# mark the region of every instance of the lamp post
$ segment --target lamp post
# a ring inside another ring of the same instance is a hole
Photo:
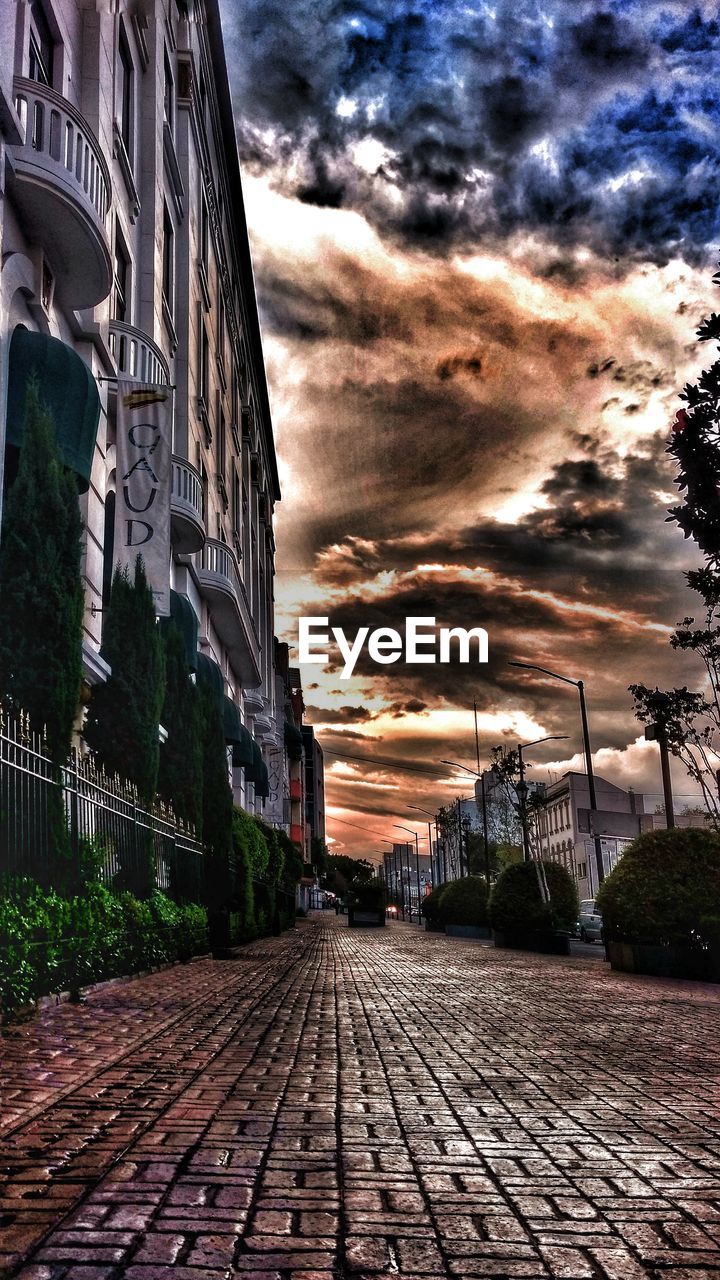
[[[487,812],[484,773],[478,770],[474,770],[458,762],[447,760],[442,760],[441,763],[463,770],[480,779],[483,816],[483,825],[485,868],[486,883],[489,891],[490,881],[490,863],[489,846],[487,826]]]
[[[431,888],[435,887],[432,862],[433,862],[432,849],[432,838],[431,823],[427,822],[428,832],[430,875]],[[418,806],[407,806],[412,810],[424,813],[434,820],[436,841],[436,845],[439,852],[439,843],[436,814],[426,810]]]
[[[399,892],[402,915],[404,921],[405,917],[404,896],[402,882],[402,876],[398,877],[397,866],[397,859],[396,848],[397,842],[389,838],[381,838],[381,842],[390,844],[392,849],[392,854],[387,855],[393,859],[393,873],[395,884],[395,891],[397,895],[398,883],[399,880]]]
[[[549,670],[539,665],[516,661],[511,661],[509,665],[520,668],[538,672],[573,686],[578,690],[580,709],[584,751],[588,781],[591,819],[592,825],[592,814],[597,812],[597,803],[588,724],[584,682]],[[601,840],[599,835],[593,831],[598,879],[598,885],[604,881],[604,873]]]
[[[516,789],[519,797],[521,824],[522,829],[524,861],[530,861],[529,836],[527,822],[527,797],[528,789],[524,775],[525,765],[522,753],[524,748],[528,748],[549,741],[567,740],[568,735],[550,735],[528,743],[517,743],[519,774],[519,782]]]
[[[419,856],[419,845],[417,832],[400,824],[392,824],[396,827],[405,831],[414,836],[416,853],[416,866],[417,884],[418,906],[418,923],[420,923],[420,879]],[[412,921],[412,901],[410,893],[410,883],[408,880],[408,887],[410,902],[410,913]],[[408,856],[408,871],[410,870]]]

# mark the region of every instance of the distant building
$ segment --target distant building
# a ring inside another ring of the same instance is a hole
[[[412,914],[417,920],[418,912],[418,905],[432,886],[430,857],[426,854],[416,857],[416,847],[414,842],[394,844],[392,852],[384,853],[383,868],[388,897],[404,908],[407,918]]]
[[[322,749],[311,726],[303,724],[302,733],[304,752],[305,778],[305,820],[310,840],[317,838],[324,841],[325,837],[324,759]]]
[[[666,828],[665,813],[647,813],[648,798],[630,788],[626,790],[597,775],[595,779],[597,809],[591,812],[587,774],[569,771],[544,789],[545,807],[539,811],[535,820],[537,847],[542,857],[559,862],[571,872],[576,880],[581,898],[591,898],[598,888],[595,837],[600,837],[604,874],[608,874],[616,865],[630,841],[641,832]],[[702,814],[680,814],[675,818],[678,827],[706,827],[709,820]]]

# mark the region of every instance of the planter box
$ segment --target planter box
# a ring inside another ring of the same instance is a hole
[[[491,935],[489,927],[485,926],[452,924],[446,924],[445,929],[446,935],[451,937],[483,939],[489,939]]]
[[[720,964],[712,949],[705,951],[678,945],[666,946],[655,944],[630,943],[610,939],[606,945],[612,969],[617,971],[655,976],[711,981],[720,981]]]
[[[369,910],[352,907],[348,909],[348,923],[349,927],[385,927],[385,912],[384,908]]]
[[[554,933],[541,933],[526,931],[504,930],[493,930],[492,935],[495,947],[539,952],[544,954],[563,955],[570,955],[570,943],[569,934],[560,932]]]
[[[431,923],[425,918],[424,925],[425,932],[445,934],[445,925]]]

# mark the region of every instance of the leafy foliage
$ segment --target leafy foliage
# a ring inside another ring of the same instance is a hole
[[[75,481],[61,464],[52,417],[40,402],[37,381],[33,380],[28,388],[24,431],[17,476],[6,498],[0,553],[0,694],[14,709],[26,711],[36,732],[45,730],[51,758],[57,764],[66,761],[70,750],[73,724],[78,709],[82,674],[81,647],[84,600],[80,569],[82,528]]]
[[[444,885],[439,895],[438,906],[439,921],[445,925],[457,925],[486,926],[488,919],[488,900],[487,887],[484,879],[473,875]]]
[[[202,838],[202,775],[203,767],[199,696],[197,688],[189,677],[183,636],[176,624],[170,622],[165,629],[162,639],[165,657],[165,693],[161,719],[168,736],[159,753],[158,791],[171,805],[176,816],[193,827],[198,838]]]
[[[685,575],[690,587],[699,596],[701,615],[698,621],[690,615],[679,622],[670,642],[674,649],[697,658],[705,679],[703,692],[693,692],[685,686],[663,691],[640,684],[630,686],[638,718],[644,723],[659,723],[666,731],[669,750],[679,759],[700,790],[707,811],[716,830],[720,830],[720,802],[715,776],[717,757],[715,746],[720,730],[720,502],[720,358],[703,371],[695,384],[687,384],[679,396],[686,404],[677,413],[667,451],[677,464],[676,484],[684,498],[670,510],[668,519],[677,522],[687,539],[693,539],[703,555],[705,564]],[[720,317],[714,312],[702,322],[696,333],[699,341],[720,343]],[[720,275],[713,276],[713,282],[720,285]]]
[[[521,929],[528,932],[542,932],[558,928],[568,928],[578,917],[578,898],[576,885],[568,871],[557,863],[545,861],[541,863],[531,861],[509,865],[501,874],[492,889],[489,901],[489,920],[494,929],[506,931]],[[543,874],[549,895],[549,901],[545,901],[541,883]]]
[[[597,897],[598,910],[602,913],[606,936],[631,942],[690,945],[699,942],[702,917],[720,916],[720,838],[716,833],[693,828],[674,828],[640,834],[626,849],[621,860],[600,887]]]
[[[108,681],[94,688],[84,732],[87,742],[96,752],[105,770],[112,775],[116,773],[136,785],[142,802],[150,805],[156,793],[159,767],[159,743],[158,730],[165,692],[165,667],[164,652],[156,620],[152,594],[146,578],[142,558],[137,558],[132,582],[126,569],[114,573],[109,605],[104,617],[102,655],[111,666],[112,674]]]
[[[440,898],[445,885],[440,885],[434,889],[422,899],[420,909],[422,916],[433,926],[441,924],[440,907]]]
[[[25,878],[4,882],[0,896],[0,1005],[5,1014],[40,996],[68,989],[76,991],[83,985],[192,956],[207,949],[207,912],[197,904],[179,905],[155,890],[148,900],[141,900],[128,893],[114,894],[98,883],[88,884],[82,894],[68,899]]]

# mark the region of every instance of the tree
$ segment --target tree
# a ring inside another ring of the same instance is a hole
[[[82,627],[84,600],[80,569],[82,528],[76,484],[71,474],[62,467],[51,414],[40,402],[37,380],[33,379],[28,386],[23,442],[16,479],[7,494],[0,547],[0,693],[9,706],[27,713],[36,732],[45,731],[50,754],[56,765],[64,762],[69,756],[74,720],[78,710],[82,673]]]
[[[233,800],[229,780],[227,752],[222,721],[215,694],[208,686],[199,686],[199,699],[202,757],[202,829],[205,848],[206,890],[211,947],[215,953],[222,953],[230,944],[230,909],[234,886],[231,874],[231,858],[233,847]]]
[[[320,877],[324,876],[327,870],[329,854],[327,845],[321,836],[313,836],[311,839],[310,851],[311,863],[316,869],[316,874]]]
[[[189,677],[184,641],[180,629],[171,622],[166,629],[163,639],[166,678],[162,722],[168,736],[159,753],[158,792],[172,805],[175,815],[193,827],[198,838],[202,838],[202,746],[198,690]]]
[[[369,861],[362,859],[356,859],[346,855],[333,855],[328,858],[328,868],[325,880],[325,887],[329,890],[338,894],[343,894],[349,885],[367,882],[372,879],[375,869]]]
[[[678,410],[667,450],[678,466],[675,483],[683,496],[682,501],[670,510],[668,519],[677,522],[687,539],[693,539],[704,557],[704,565],[685,574],[689,587],[698,595],[701,608],[700,620],[688,615],[678,625],[669,643],[675,649],[697,657],[704,672],[703,691],[691,691],[686,685],[663,691],[640,684],[630,685],[636,714],[642,723],[659,723],[663,727],[670,752],[679,759],[700,790],[713,827],[720,830],[720,803],[717,775],[720,758],[716,744],[720,735],[720,502],[720,358],[703,371],[695,384],[686,384],[680,396],[687,406]],[[699,341],[720,343],[720,316],[714,313],[696,330]],[[720,272],[712,280],[720,286]]]
[[[152,594],[146,578],[142,559],[138,556],[132,581],[127,569],[115,570],[109,605],[104,617],[101,653],[113,671],[105,684],[96,686],[93,692],[84,733],[89,745],[95,750],[105,770],[111,774],[118,774],[136,786],[142,803],[150,806],[156,794],[159,764],[159,726],[165,691],[165,664],[163,647],[156,621]]]

